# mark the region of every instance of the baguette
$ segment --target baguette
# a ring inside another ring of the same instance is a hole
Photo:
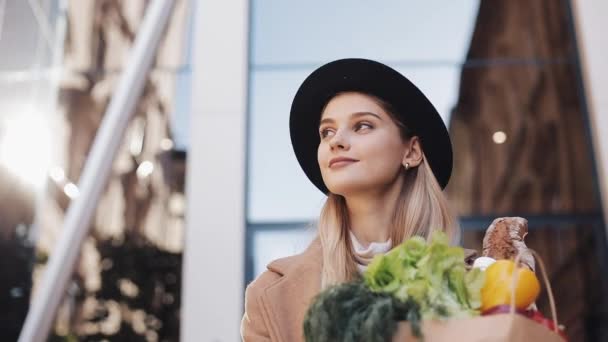
[[[520,217],[502,217],[494,220],[487,230],[483,240],[483,248],[482,255],[493,258],[497,260],[502,259],[509,259],[513,260],[520,253],[522,254],[521,263],[527,266],[533,271],[535,270],[535,262],[533,256],[528,249],[524,241],[524,239],[528,232],[528,221]]]

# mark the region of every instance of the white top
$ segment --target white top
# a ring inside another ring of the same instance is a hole
[[[385,242],[374,242],[370,243],[366,248],[360,243],[352,232],[350,232],[351,241],[352,241],[354,255],[357,263],[357,267],[360,273],[364,272],[366,270],[367,266],[372,260],[374,256],[379,254],[383,254],[387,252],[391,249],[392,245],[391,239]]]

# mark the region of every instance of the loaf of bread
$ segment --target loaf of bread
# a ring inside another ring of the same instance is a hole
[[[528,266],[533,272],[535,269],[535,264],[533,256],[528,249],[524,241],[524,239],[528,232],[528,221],[520,217],[502,217],[494,220],[487,230],[483,240],[483,248],[482,255],[493,258],[497,260],[502,259],[509,259],[513,260],[518,254],[522,253],[521,263]]]

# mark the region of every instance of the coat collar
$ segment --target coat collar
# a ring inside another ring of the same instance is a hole
[[[320,241],[317,237],[302,254],[276,260],[268,265],[268,269],[282,276],[278,281],[267,288],[264,293],[263,300],[271,322],[275,322],[270,328],[279,341],[303,341],[303,323],[305,315],[313,299],[320,291],[321,286],[322,252]]]
[[[321,269],[322,261],[322,247],[319,239],[317,236],[306,249],[305,251],[299,254],[283,258],[278,259],[267,265],[268,269],[282,276],[289,275],[302,269],[303,268],[316,268]]]

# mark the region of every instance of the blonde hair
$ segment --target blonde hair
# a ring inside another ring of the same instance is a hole
[[[448,202],[443,192],[423,154],[422,162],[419,166],[408,170],[403,170],[405,177],[392,220],[391,239],[394,246],[415,235],[429,238],[432,232],[436,230],[444,231],[452,241],[458,240],[460,231],[456,219],[449,208]],[[354,279],[358,273],[352,247],[349,231],[350,224],[346,202],[343,196],[330,193],[321,211],[318,223],[318,232],[323,251],[323,264],[321,280],[322,288]],[[402,129],[404,138],[410,138],[411,134],[404,125],[399,122],[394,115],[391,107],[380,99],[372,97],[379,103]]]

